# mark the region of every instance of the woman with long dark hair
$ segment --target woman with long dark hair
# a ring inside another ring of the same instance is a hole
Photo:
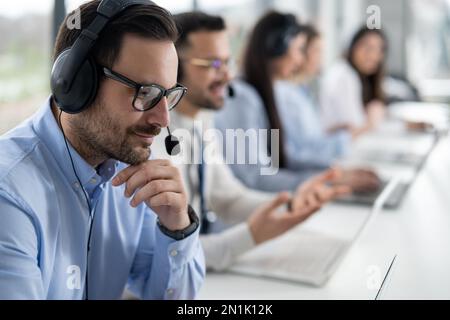
[[[387,48],[387,38],[381,30],[363,27],[354,34],[344,59],[332,66],[325,76],[321,86],[321,101],[323,122],[330,131],[345,128],[357,133],[365,132],[375,128],[383,118],[385,107],[385,95],[383,91],[382,84],[385,72],[385,59]]]
[[[271,129],[279,129],[279,151],[280,167],[287,167],[284,133],[279,113],[276,105],[274,85],[274,80],[282,79],[292,74],[302,65],[304,58],[303,50],[305,46],[306,38],[301,27],[294,16],[290,14],[282,14],[275,12],[270,12],[257,23],[251,36],[245,52],[243,69],[245,81],[257,91],[263,102],[269,123]],[[269,140],[269,150],[271,149]]]
[[[306,37],[305,28],[298,23],[295,16],[271,11],[262,17],[256,24],[250,35],[246,50],[243,59],[243,73],[241,79],[233,83],[235,93],[233,98],[229,100],[216,119],[216,126],[227,136],[227,129],[257,130],[265,129],[271,132],[278,131],[278,140],[267,139],[266,145],[259,143],[258,148],[258,165],[247,164],[239,165],[230,165],[234,172],[247,186],[264,190],[272,190],[292,189],[299,183],[299,179],[303,179],[308,175],[323,169],[331,163],[322,164],[321,156],[318,152],[314,159],[304,162],[302,156],[304,150],[295,146],[296,132],[301,129],[301,121],[297,121],[299,114],[298,110],[299,105],[295,98],[291,99],[292,91],[286,81],[299,71],[304,62]],[[344,181],[352,187],[356,188],[377,184],[377,180],[373,173],[363,170],[347,170],[344,175]],[[277,161],[280,170],[276,175],[262,175],[260,168],[264,159],[264,151]],[[238,150],[233,154],[240,154],[243,150]],[[246,159],[251,157],[247,149]]]

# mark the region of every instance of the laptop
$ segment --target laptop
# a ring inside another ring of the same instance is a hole
[[[369,213],[355,235],[350,239],[343,239],[327,235],[323,233],[301,229],[295,232],[290,232],[276,239],[269,241],[242,255],[230,269],[233,273],[298,282],[314,286],[323,286],[336,270],[352,246],[375,218],[381,209],[398,182],[398,179],[392,179],[379,195]]]
[[[415,167],[420,166],[427,154],[422,154],[413,152],[401,151],[394,151],[372,150],[367,150],[360,156],[363,160],[383,162],[390,163],[394,163],[402,165],[414,166]]]
[[[432,144],[425,154],[415,167],[413,178],[408,181],[399,182],[384,204],[384,208],[389,209],[396,209],[401,203],[404,197],[423,168],[432,152],[434,150],[440,139],[440,135],[436,133],[433,140]],[[335,202],[346,203],[361,205],[372,206],[382,191],[388,183],[388,181],[383,179],[382,178],[379,189],[371,192],[354,192],[348,195],[339,198],[335,200]]]
[[[378,189],[378,190],[371,192],[354,192],[348,195],[339,198],[334,201],[336,202],[343,203],[347,203],[359,205],[372,206],[374,202],[387,184],[387,180],[382,180]],[[413,180],[406,182],[399,182],[396,187],[391,194],[384,204],[384,208],[389,209],[394,209],[398,208],[407,192],[412,184]]]

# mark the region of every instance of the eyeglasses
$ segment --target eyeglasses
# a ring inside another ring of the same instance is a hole
[[[132,104],[133,108],[139,111],[146,111],[151,109],[159,103],[163,97],[167,97],[168,109],[169,111],[174,109],[181,100],[187,91],[187,88],[178,83],[174,88],[167,89],[157,84],[140,84],[124,76],[105,67],[102,67],[103,73],[106,77],[119,82],[127,86],[127,87],[135,89],[135,93]]]
[[[184,60],[193,65],[207,68],[214,69],[218,71],[226,67],[230,69],[234,69],[234,60],[232,59],[208,59],[196,58],[192,58],[190,59],[186,59]]]

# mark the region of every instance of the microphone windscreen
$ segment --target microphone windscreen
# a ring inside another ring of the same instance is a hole
[[[234,89],[231,84],[228,86],[228,93],[229,97],[233,98],[235,96],[235,92]]]
[[[180,143],[178,139],[172,135],[170,134],[165,138],[165,142],[166,152],[171,156],[175,156],[179,154],[181,150]]]

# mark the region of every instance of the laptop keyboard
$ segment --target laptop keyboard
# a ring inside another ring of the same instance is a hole
[[[369,205],[373,205],[376,199],[386,186],[388,182],[386,181],[382,181],[379,189],[373,192],[358,192],[339,198],[334,201],[338,202],[351,203]],[[385,203],[385,207],[391,208],[395,208],[400,204],[408,189],[409,186],[406,182],[397,184]]]
[[[318,277],[326,277],[329,269],[348,246],[348,242],[338,238],[328,236],[320,233],[302,230],[288,234],[279,239],[270,242],[249,252],[240,258],[232,270],[249,274],[265,276],[277,277],[305,282],[315,282]]]

